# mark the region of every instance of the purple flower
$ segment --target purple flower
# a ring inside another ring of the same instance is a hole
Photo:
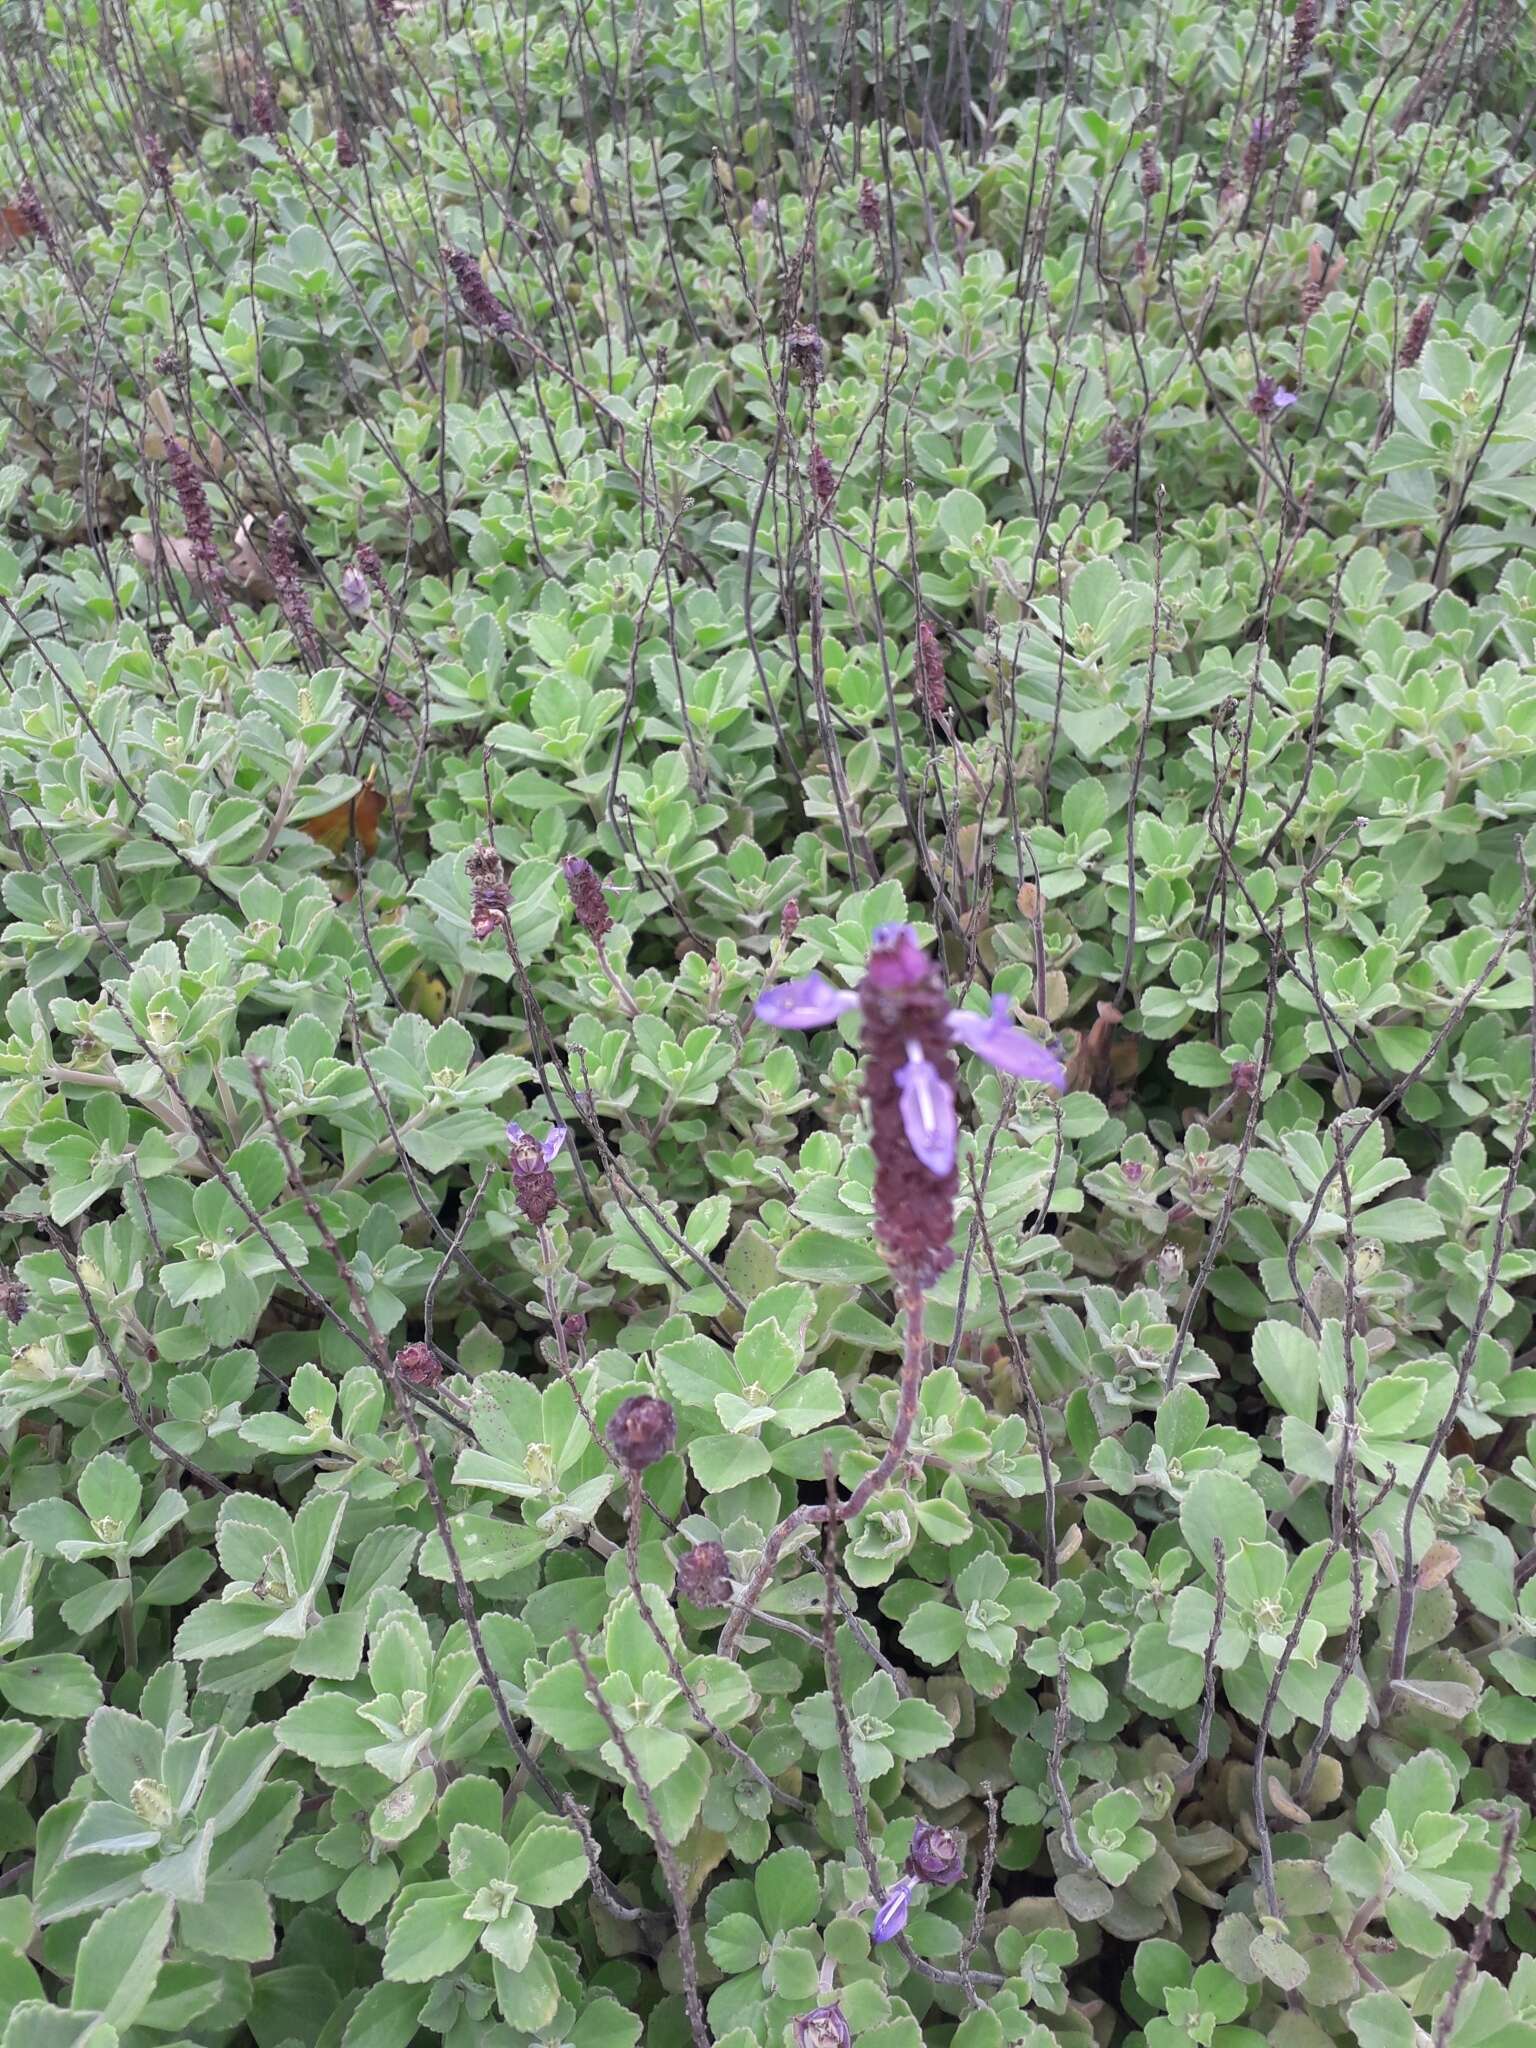
[[[405,1345],[396,1354],[394,1364],[402,1379],[414,1388],[431,1390],[443,1379],[444,1369],[431,1346],[425,1342],[417,1341]]]
[[[1065,1068],[1047,1048],[1022,1029],[1009,1022],[1010,1003],[1007,997],[994,996],[989,1017],[980,1017],[968,1011],[952,1011],[949,1022],[950,1036],[1003,1072],[1019,1078],[1043,1083],[1060,1091],[1065,1087]]]
[[[851,2048],[852,2036],[848,2023],[837,2004],[823,2005],[795,2019],[794,2028],[796,2048]]]
[[[914,1155],[934,1174],[946,1175],[954,1165],[958,1128],[953,1090],[927,1058],[919,1042],[913,1041],[908,1044],[906,1061],[895,1074],[903,1127]]]
[[[1261,374],[1257,380],[1248,407],[1259,420],[1268,421],[1297,403],[1297,395],[1282,386],[1275,377]]]
[[[566,1142],[566,1127],[556,1127],[542,1142],[531,1138],[514,1120],[506,1124],[506,1133],[511,1147],[510,1166],[514,1198],[521,1213],[537,1228],[542,1227],[560,1200],[550,1166]]]
[[[915,1880],[904,1876],[892,1887],[875,1913],[871,1933],[872,1943],[879,1944],[890,1940],[903,1933],[908,1920]]]
[[[963,1838],[953,1829],[932,1826],[920,1820],[916,1823],[904,1869],[909,1877],[929,1883],[947,1885],[952,1884],[964,1876],[965,1850]]]
[[[758,999],[755,1012],[759,1020],[779,1029],[815,1029],[833,1022],[848,1011],[859,1008],[859,998],[855,993],[837,989],[817,971],[807,976],[766,991]]]
[[[627,1398],[617,1407],[607,1426],[607,1443],[619,1465],[629,1474],[637,1475],[671,1453],[676,1441],[677,1427],[674,1411],[668,1403],[658,1397],[642,1394]]]
[[[371,595],[368,579],[355,562],[347,566],[340,579],[339,588],[342,601],[349,611],[362,616],[367,616],[371,609]]]
[[[856,1007],[862,1012],[865,1082],[876,1168],[874,1195],[877,1238],[903,1287],[924,1289],[951,1264],[956,1176],[955,1043],[962,1043],[1006,1072],[1064,1090],[1067,1076],[1059,1061],[1022,1030],[1008,1023],[1006,1002],[995,1003],[989,1019],[952,1008],[937,970],[908,924],[879,926],[857,994],[837,989],[818,972],[764,992],[755,1006],[759,1020],[779,1028],[817,1029]]]
[[[571,855],[564,858],[562,866],[573,910],[578,921],[595,942],[600,942],[612,928],[614,920],[606,902],[603,879],[584,857]]]

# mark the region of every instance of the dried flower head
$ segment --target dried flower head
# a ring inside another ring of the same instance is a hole
[[[0,1268],[0,1317],[13,1326],[19,1324],[27,1312],[29,1299],[27,1287],[12,1273]]]
[[[818,444],[813,448],[809,465],[810,481],[820,508],[824,511],[832,504],[837,492],[837,479],[832,464]]]
[[[515,1202],[520,1211],[535,1228],[541,1228],[559,1203],[558,1191],[550,1167],[566,1142],[568,1132],[564,1126],[556,1126],[542,1142],[533,1138],[515,1121],[509,1121],[505,1128],[511,1149],[509,1162]]]
[[[870,234],[878,234],[881,221],[881,209],[879,195],[871,178],[866,177],[862,180],[858,201],[858,217],[863,228]]]
[[[250,106],[252,126],[259,133],[269,138],[275,135],[277,127],[277,104],[275,88],[270,76],[264,73],[258,79],[252,92]]]
[[[466,316],[472,323],[502,336],[516,333],[516,322],[512,313],[490,290],[475,259],[469,253],[445,245],[440,252],[458,287],[462,306]]]
[[[780,922],[780,938],[782,943],[786,945],[792,940],[801,920],[801,908],[797,898],[792,896],[786,900],[781,909]]]
[[[202,478],[187,448],[173,435],[165,437],[166,462],[186,529],[192,559],[202,583],[212,592],[221,617],[228,618],[228,607],[222,595],[223,566],[214,538],[213,521]]]
[[[827,2004],[796,2018],[794,2022],[795,2048],[851,2048],[852,2032],[838,2004]]]
[[[609,1421],[606,1433],[608,1445],[620,1467],[632,1476],[642,1472],[670,1454],[675,1445],[677,1429],[675,1413],[667,1402],[655,1396],[642,1394],[629,1397],[620,1404]]]
[[[171,194],[171,173],[168,155],[159,133],[151,132],[144,136],[143,144],[146,163],[156,184],[167,196]]]
[[[24,227],[31,236],[42,242],[52,256],[59,257],[52,224],[34,182],[29,178],[24,178],[18,187],[16,199],[16,210]]]
[[[1105,432],[1105,453],[1108,466],[1112,471],[1122,471],[1130,466],[1134,458],[1136,445],[1136,437],[1117,416],[1110,419]]]
[[[587,1334],[588,1322],[586,1315],[580,1312],[569,1312],[563,1316],[561,1324],[562,1333],[567,1343],[574,1346],[582,1344]]]
[[[1429,336],[1433,322],[1434,304],[1432,298],[1424,297],[1417,305],[1405,332],[1398,357],[1399,367],[1410,368],[1417,365]]]
[[[875,1158],[875,1233],[903,1289],[925,1289],[951,1264],[958,1125],[954,1095],[959,1072],[954,1047],[963,1045],[1009,1075],[1063,1089],[1066,1073],[1055,1055],[1010,1021],[1007,998],[996,997],[989,1017],[951,1007],[939,974],[907,924],[879,926],[858,993],[837,989],[818,972],[764,992],[755,1006],[759,1020],[781,1029],[816,1029],[857,1008],[863,1016],[864,1085]]]
[[[964,1875],[965,1846],[963,1837],[956,1830],[932,1826],[920,1819],[916,1824],[904,1867],[906,1874],[923,1882],[946,1885],[956,1882]]]
[[[1299,72],[1304,65],[1315,41],[1319,23],[1319,0],[1297,0],[1293,18],[1292,35],[1288,58],[1288,68],[1293,73]]]
[[[359,160],[355,138],[346,123],[338,123],[334,132],[334,137],[337,161],[340,168],[349,169],[355,167]]]
[[[927,618],[922,618],[918,623],[914,681],[920,707],[932,718],[942,718],[947,711],[948,701],[944,651],[936,630]]]
[[[676,1592],[697,1607],[712,1609],[727,1605],[731,1596],[731,1583],[728,1561],[723,1545],[711,1539],[693,1546],[679,1559],[676,1570]]]
[[[404,1345],[397,1353],[394,1361],[397,1372],[408,1385],[423,1390],[430,1390],[436,1387],[444,1377],[444,1367],[432,1347],[421,1340]]]
[[[579,856],[565,856],[562,865],[573,909],[579,923],[594,941],[601,941],[612,928],[614,922],[606,900],[603,882],[589,861]]]
[[[273,523],[268,544],[269,567],[276,588],[278,605],[307,665],[314,671],[323,665],[323,653],[315,622],[309,593],[300,575],[287,514],[279,514]]]
[[[348,611],[365,619],[371,613],[372,597],[368,580],[355,560],[343,572],[339,581],[339,592],[343,603]]]
[[[809,382],[814,383],[822,376],[825,352],[823,340],[815,328],[804,323],[795,323],[788,331],[785,345],[788,364]]]
[[[1233,1089],[1243,1094],[1252,1095],[1258,1087],[1259,1071],[1258,1064],[1251,1060],[1239,1060],[1232,1066],[1231,1081]]]
[[[482,942],[505,927],[509,906],[509,890],[505,866],[500,856],[489,842],[479,842],[472,848],[466,860],[466,873],[471,886],[471,905],[470,924],[473,937]]]
[[[1141,144],[1139,159],[1139,185],[1144,198],[1150,199],[1162,189],[1163,173],[1155,142],[1149,138]]]

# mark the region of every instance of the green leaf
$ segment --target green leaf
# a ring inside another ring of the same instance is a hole
[[[100,1679],[84,1658],[67,1652],[23,1658],[0,1666],[0,1693],[17,1712],[61,1719],[82,1719],[103,1703]]]
[[[573,1897],[588,1879],[588,1864],[579,1832],[568,1822],[553,1819],[535,1822],[513,1841],[508,1875],[520,1898],[534,1906],[553,1907]]]
[[[814,1861],[806,1850],[792,1846],[775,1852],[758,1865],[753,1878],[758,1910],[764,1928],[772,1935],[814,1925],[820,1904],[821,1888]]]
[[[1191,1482],[1180,1510],[1180,1527],[1187,1546],[1214,1576],[1215,1568],[1214,1542],[1221,1540],[1229,1563],[1242,1541],[1263,1542],[1268,1529],[1262,1498],[1252,1486],[1228,1473],[1212,1470],[1198,1473]]]
[[[133,2025],[153,1995],[170,1935],[174,1909],[172,1901],[145,1892],[109,1909],[91,1924],[77,1952],[70,2004],[77,2009],[98,2012],[103,2019],[121,2030]]]
[[[1132,1641],[1128,1673],[1130,1683],[1159,1706],[1176,1713],[1192,1706],[1203,1696],[1204,1658],[1199,1654],[1171,1643],[1167,1623],[1155,1620],[1141,1624]]]
[[[418,1897],[398,1910],[390,1924],[382,1965],[384,1977],[394,1982],[423,1983],[455,1971],[474,1949],[480,1928],[463,1917],[464,1900],[456,1887],[445,1896]]]
[[[1255,1369],[1268,1394],[1286,1413],[1310,1424],[1316,1418],[1319,1386],[1319,1353],[1316,1341],[1293,1325],[1268,1320],[1253,1331],[1252,1353]]]

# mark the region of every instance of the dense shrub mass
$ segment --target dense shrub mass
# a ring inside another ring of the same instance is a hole
[[[875,0],[0,1],[0,1444],[0,2048],[1182,2048],[1516,2048],[1536,2041],[1536,1361],[1532,817],[1536,810],[1536,29],[1520,0]]]

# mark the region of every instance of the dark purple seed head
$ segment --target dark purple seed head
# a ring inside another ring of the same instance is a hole
[[[563,1317],[561,1326],[563,1334],[568,1344],[575,1345],[581,1344],[587,1335],[588,1325],[588,1318],[582,1312],[570,1312]]]
[[[1256,1062],[1249,1060],[1241,1060],[1234,1063],[1231,1074],[1232,1088],[1238,1092],[1247,1095],[1252,1095],[1257,1088],[1259,1079],[1259,1070]]]
[[[867,177],[862,180],[858,203],[858,214],[861,225],[870,234],[878,234],[881,220],[881,209],[879,195],[872,180]]]
[[[1163,174],[1155,142],[1148,138],[1141,146],[1139,160],[1139,182],[1143,197],[1150,199],[1162,189]]]
[[[490,290],[475,259],[469,253],[444,245],[441,254],[458,287],[463,310],[472,323],[503,336],[516,332],[516,321],[510,310]]]
[[[257,81],[251,96],[251,118],[253,129],[269,139],[275,135],[277,127],[277,106],[275,88],[270,76],[263,74]]]
[[[676,1418],[671,1405],[657,1397],[643,1394],[629,1397],[616,1409],[607,1426],[607,1442],[618,1464],[630,1475],[639,1474],[670,1454],[675,1445],[677,1431]]]
[[[601,940],[613,927],[613,919],[606,901],[603,882],[589,861],[579,856],[566,856],[562,864],[573,910],[583,929],[596,941]]]
[[[339,167],[350,169],[356,166],[359,159],[355,140],[349,127],[345,123],[337,125],[334,136],[337,160]]]
[[[786,945],[792,940],[801,920],[801,909],[797,898],[792,896],[786,900],[781,909],[780,926],[780,940]]]
[[[953,1884],[963,1876],[965,1867],[965,1846],[963,1837],[956,1830],[930,1826],[922,1821],[917,1821],[904,1868],[908,1875],[924,1882],[939,1885]]]
[[[268,558],[280,610],[308,666],[313,670],[323,665],[323,652],[315,622],[309,593],[300,575],[290,523],[286,514],[279,514],[273,523],[268,545]]]
[[[809,466],[810,481],[819,505],[824,512],[831,504],[837,494],[837,480],[833,466],[818,444],[813,449]]]
[[[436,1387],[444,1377],[444,1368],[431,1346],[424,1342],[416,1341],[406,1345],[396,1354],[395,1365],[400,1377],[410,1386],[424,1390],[430,1390]]]
[[[1292,35],[1288,60],[1290,70],[1294,73],[1300,71],[1306,61],[1316,37],[1319,21],[1319,0],[1297,0],[1293,21]]]
[[[700,1608],[713,1609],[727,1605],[731,1596],[731,1582],[728,1562],[723,1545],[717,1541],[706,1541],[693,1546],[679,1560],[676,1570],[676,1590],[679,1596]]]
[[[559,1194],[551,1168],[553,1161],[563,1147],[568,1132],[559,1126],[542,1142],[531,1137],[514,1121],[509,1121],[506,1128],[511,1149],[509,1163],[515,1201],[519,1210],[535,1228],[542,1228],[559,1203]]]

